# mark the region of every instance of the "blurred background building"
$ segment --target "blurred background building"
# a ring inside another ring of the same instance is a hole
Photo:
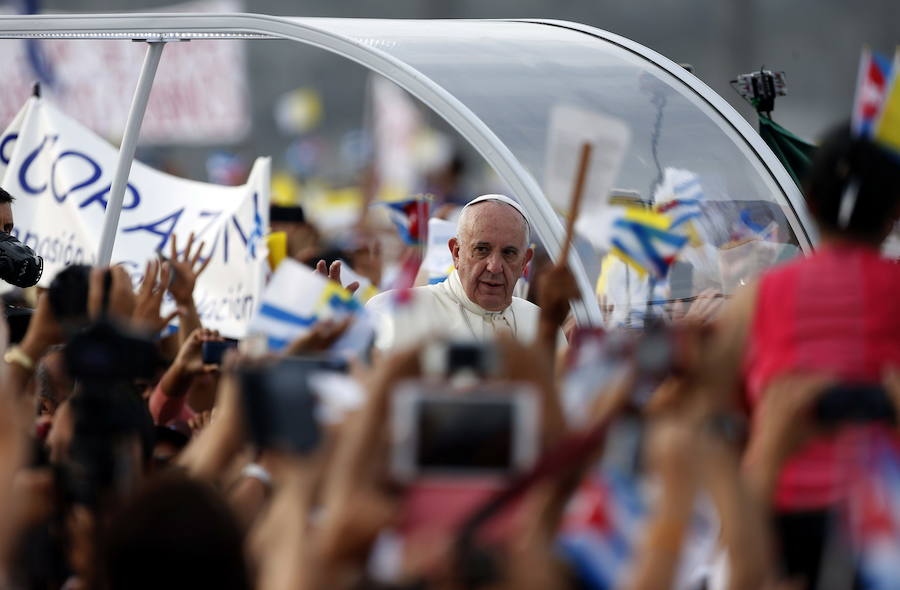
[[[168,9],[180,11],[241,11],[281,15],[392,18],[548,18],[581,22],[630,38],[677,62],[691,64],[696,75],[725,98],[756,127],[756,114],[728,84],[736,75],[764,67],[785,71],[789,95],[778,99],[773,119],[802,137],[815,138],[831,123],[849,116],[860,49],[865,43],[889,54],[897,43],[900,3],[895,0],[634,0],[622,1],[528,0],[364,0],[291,2],[284,0],[200,0],[178,4],[176,0],[5,0],[0,6],[6,13],[139,11]],[[288,41],[228,42],[207,52],[200,62],[189,65],[181,57],[192,48],[176,47],[165,52],[143,134],[139,158],[154,166],[195,179],[231,184],[242,182],[248,164],[257,155],[272,155],[277,200],[298,200],[297,192],[320,184],[327,187],[358,186],[371,152],[371,82],[365,70],[339,57]],[[50,42],[0,41],[9,72],[0,93],[0,124],[5,126],[27,97],[31,79],[43,80],[52,97],[74,87],[77,77],[97,79],[78,99],[103,105],[94,116],[71,101],[70,114],[116,143],[138,73],[142,47],[113,48],[105,44],[106,55],[92,51],[89,58]],[[453,152],[460,143],[433,115],[422,113],[438,133],[422,141],[419,150],[425,166],[439,173],[432,182],[449,182],[439,174],[454,174]],[[477,157],[462,148],[466,180],[480,191],[492,182]],[[181,76],[179,89],[193,85],[192,96],[167,95],[166,82]],[[165,109],[178,110],[183,121],[174,125]],[[89,74],[88,58],[99,75]]]

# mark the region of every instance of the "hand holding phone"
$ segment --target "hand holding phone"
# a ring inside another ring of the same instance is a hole
[[[214,340],[204,340],[201,345],[201,355],[203,364],[208,365],[220,365],[225,352],[229,349],[237,347],[237,341],[225,340],[220,341]]]
[[[240,373],[242,393],[250,438],[260,449],[277,449],[306,455],[317,449],[320,439],[320,427],[317,415],[318,402],[309,382],[309,377],[314,371],[308,363],[298,362],[289,358],[272,365],[243,368]]]
[[[455,479],[477,477],[502,478],[528,467],[535,459],[538,449],[538,413],[537,396],[532,387],[522,384],[481,384],[464,391],[453,390],[444,385],[429,385],[422,382],[410,381],[401,384],[393,394],[391,407],[392,447],[391,466],[392,474],[399,482],[431,477]]]

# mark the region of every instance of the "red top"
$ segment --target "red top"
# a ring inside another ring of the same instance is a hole
[[[880,257],[879,252],[871,247],[842,245],[823,248],[807,258],[793,261],[768,272],[761,278],[744,366],[746,391],[751,409],[755,406],[766,387],[775,377],[792,372],[824,373],[848,382],[880,383],[884,368],[900,363],[900,265]],[[781,474],[776,492],[775,504],[780,509],[817,509],[833,504],[843,496],[842,470],[838,465],[854,447],[853,441],[870,429],[844,428],[840,433],[818,438],[810,442],[790,459]]]

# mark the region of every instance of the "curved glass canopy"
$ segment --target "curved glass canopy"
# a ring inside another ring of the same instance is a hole
[[[600,281],[606,313],[602,315],[592,285],[574,252],[569,260],[579,280],[584,300],[574,308],[579,321],[628,323],[656,301],[690,300],[707,287],[726,294],[764,267],[811,246],[811,229],[797,187],[756,133],[724,100],[692,75],[665,58],[629,40],[582,25],[553,21],[477,21],[290,18],[255,15],[64,15],[0,18],[0,38],[42,37],[163,38],[287,38],[341,54],[396,82],[442,116],[482,154],[528,211],[539,238],[554,259],[559,254],[563,228],[542,192],[550,109],[559,104],[575,105],[623,120],[630,128],[632,140],[614,186],[632,199],[649,200],[666,167],[689,170],[700,176],[704,193],[703,216],[705,244],[695,239],[665,281],[650,285],[629,267],[608,258]]]

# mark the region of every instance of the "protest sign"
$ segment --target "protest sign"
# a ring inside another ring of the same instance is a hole
[[[172,177],[134,161],[127,186],[112,261],[123,264],[136,284],[142,280],[145,262],[160,251],[168,256],[172,234],[179,236],[177,243],[184,247],[191,232],[204,243],[203,256],[213,258],[197,283],[194,295],[203,325],[232,338],[241,338],[258,301],[265,270],[267,256],[264,235],[268,225],[269,193],[269,159],[260,157],[255,164],[246,186],[224,187]],[[59,270],[71,264],[92,264],[96,257],[108,196],[118,156],[117,150],[80,124],[41,99],[32,96],[0,138],[0,176],[4,188],[14,196],[15,235],[45,259],[44,274],[38,286],[47,287]],[[172,309],[170,300],[163,309]]]

